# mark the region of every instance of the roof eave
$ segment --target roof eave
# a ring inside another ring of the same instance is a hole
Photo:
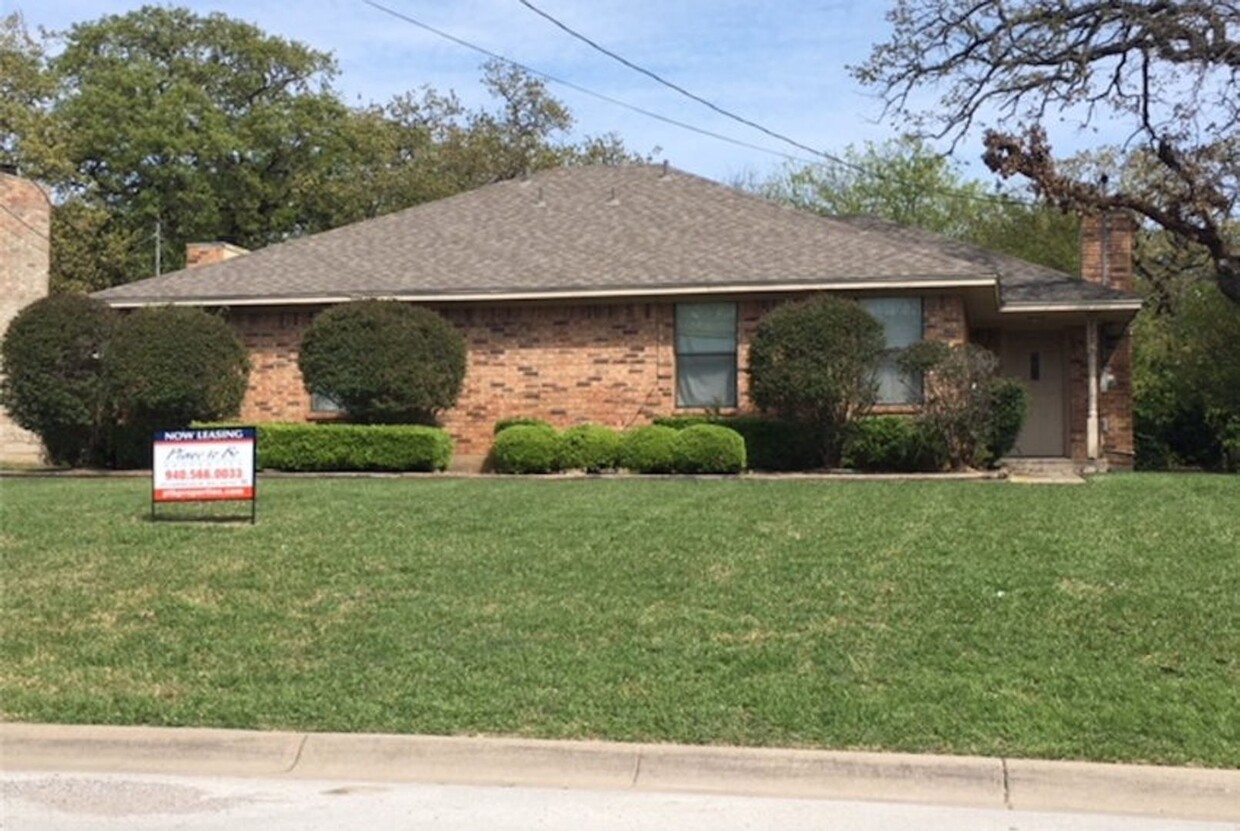
[[[819,291],[886,291],[931,290],[997,286],[996,277],[990,276],[907,280],[799,282],[761,284],[654,286],[633,286],[621,288],[511,291],[488,291],[451,293],[419,292],[385,292],[291,296],[287,295],[237,296],[224,295],[175,298],[164,296],[121,298],[99,297],[114,308],[134,308],[159,305],[204,306],[260,306],[329,305],[364,299],[388,299],[409,302],[439,302],[443,303],[557,300],[598,300],[646,297],[675,297],[679,296],[788,293]]]

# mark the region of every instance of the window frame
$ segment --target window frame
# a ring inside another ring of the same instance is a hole
[[[916,373],[916,377],[911,377],[899,372],[895,361],[899,351],[923,340],[925,336],[925,298],[921,295],[879,295],[859,299],[859,304],[881,324],[884,323],[866,305],[867,301],[916,301],[918,308],[918,328],[916,338],[908,343],[898,346],[891,346],[884,325],[884,336],[885,350],[876,375],[891,370],[908,391],[908,396],[897,400],[877,398],[876,406],[892,408],[907,407],[911,408],[923,405],[925,398],[925,383],[924,374]]]
[[[740,305],[737,301],[719,300],[707,300],[675,303],[673,309],[673,348],[675,364],[675,371],[673,397],[675,409],[734,409],[738,407],[740,394],[739,385],[740,311]],[[730,351],[682,351],[680,340],[680,321],[681,309],[693,306],[726,306],[731,308],[732,316],[732,347]],[[684,357],[693,358],[730,358],[730,382],[731,402],[717,401],[703,403],[683,403],[681,397],[681,380],[685,367]]]

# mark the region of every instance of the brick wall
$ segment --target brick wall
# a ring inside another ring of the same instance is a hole
[[[0,172],[0,202],[8,210],[0,211],[0,336],[4,333],[13,317],[23,308],[48,293],[50,237],[50,205],[43,191],[34,182],[6,172]],[[4,411],[0,409],[0,461],[34,463],[40,460],[42,448],[39,438],[15,425]]]
[[[511,416],[537,416],[563,428],[588,421],[623,429],[675,411],[674,302],[627,302],[623,303],[443,305],[436,308],[464,334],[468,350],[468,370],[458,406],[443,415],[444,425],[455,438],[457,456],[477,461],[489,451],[494,422]],[[299,342],[315,311],[285,307],[281,309],[233,310],[229,316],[252,354],[252,374],[241,417],[248,421],[304,421],[313,417],[297,364]],[[966,331],[963,302],[954,297],[928,298],[924,310],[926,336],[961,341]],[[747,366],[749,345],[758,322],[779,301],[761,299],[741,301],[739,309],[738,367]],[[748,400],[748,375],[741,371],[738,388],[742,409]]]
[[[1109,390],[1099,383],[1099,418],[1102,455],[1110,466],[1126,468],[1132,467],[1135,447],[1134,432],[1131,335],[1100,323],[1099,366],[1100,377],[1109,378]],[[1082,217],[1081,229],[1082,278],[1118,290],[1131,292],[1134,288],[1134,243],[1137,226],[1131,215],[1120,210],[1109,213]],[[1070,399],[1072,433],[1070,443],[1073,459],[1085,460],[1087,456],[1085,427],[1088,399],[1087,357],[1084,326],[1070,332]]]

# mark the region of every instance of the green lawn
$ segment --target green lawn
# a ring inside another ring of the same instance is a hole
[[[14,720],[533,736],[894,750],[1240,766],[1240,477],[1113,475],[1075,488],[998,483],[425,479],[265,480],[257,526],[149,522],[147,480],[0,480],[1,553],[0,719]]]

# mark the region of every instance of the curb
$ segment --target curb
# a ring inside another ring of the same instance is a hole
[[[0,770],[139,773],[271,777],[677,792],[899,802],[1030,811],[1100,812],[1199,820],[1240,821],[1240,771],[975,757],[494,738],[244,731],[201,728],[117,727],[0,723]]]

